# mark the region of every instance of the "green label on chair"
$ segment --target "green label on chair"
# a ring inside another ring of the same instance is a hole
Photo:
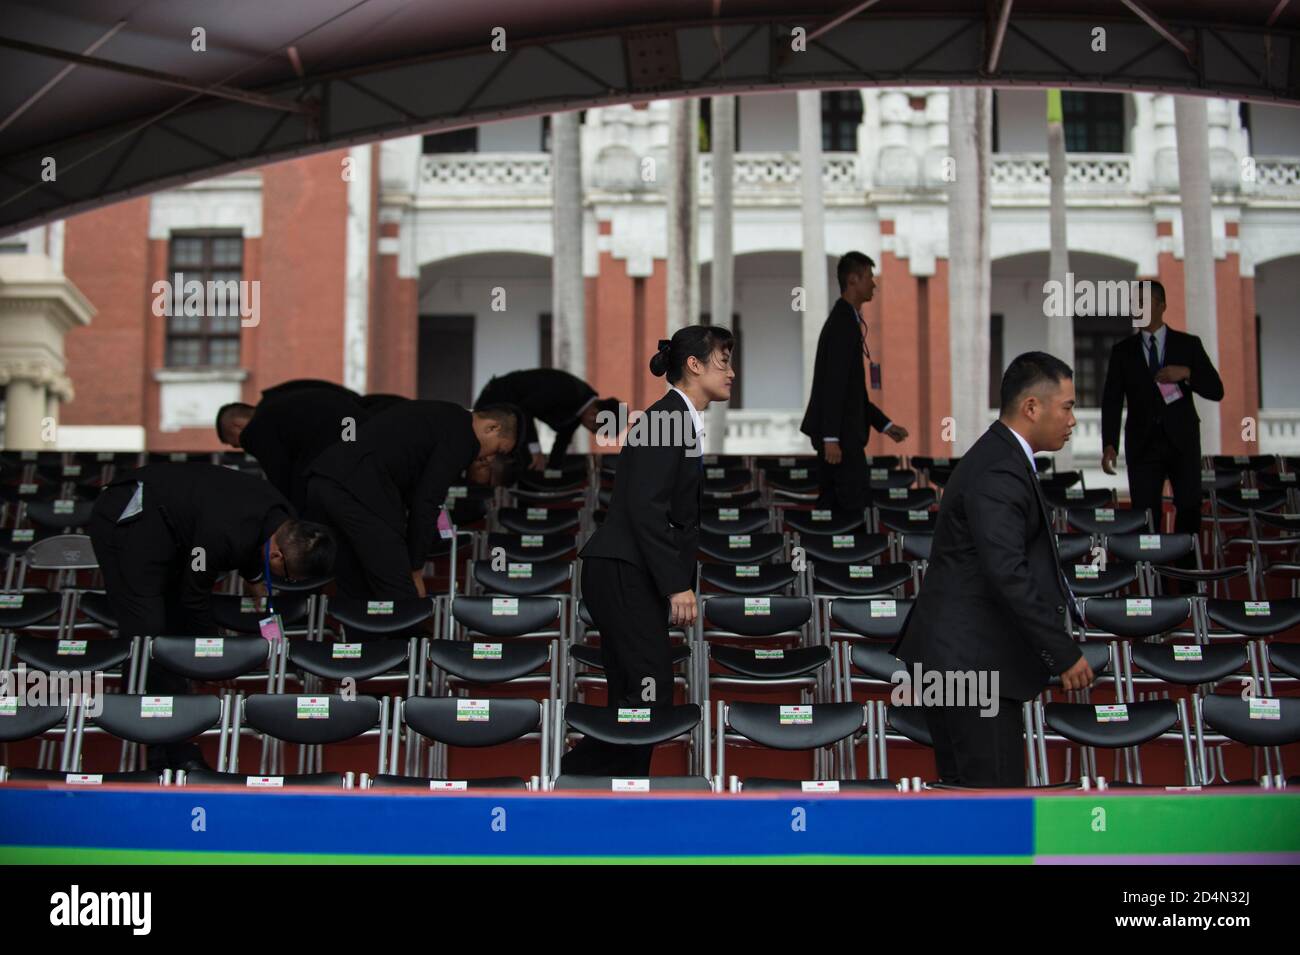
[[[221,658],[224,654],[224,638],[196,638],[194,645],[194,658]]]
[[[543,544],[543,535],[527,535],[521,535],[521,547],[541,547]]]
[[[897,616],[897,602],[893,599],[873,599],[870,603],[870,614],[872,618],[880,618],[885,617],[892,618]]]
[[[1066,499],[1082,499],[1084,496],[1084,489],[1081,487],[1070,487],[1065,489],[1065,495]]]
[[[518,598],[492,598],[492,616],[518,616]]]
[[[1202,662],[1203,658],[1203,649],[1200,645],[1194,644],[1175,644],[1173,647],[1173,657],[1176,662]]]
[[[1150,598],[1126,598],[1125,605],[1126,616],[1151,616],[1152,610],[1152,602]]]
[[[712,499],[730,499],[735,495],[731,492],[726,492],[717,491],[709,493]]]
[[[888,480],[888,469],[882,468],[871,468],[869,471],[869,480],[874,481]]]
[[[543,478],[550,480],[559,479],[563,477],[563,471],[560,469],[543,469]]]
[[[171,718],[173,714],[173,706],[174,698],[170,696],[141,696],[140,701],[140,718]]]
[[[832,540],[833,548],[846,548],[854,546],[855,540],[855,535],[850,534],[846,535],[833,535]]]
[[[1249,617],[1256,616],[1271,616],[1270,601],[1245,601],[1245,615]]]
[[[1201,474],[1201,481],[1204,483],[1211,483],[1217,481],[1217,472],[1212,469],[1202,469]]]
[[[789,478],[792,480],[803,480],[808,478],[808,468],[792,468],[789,472]]]
[[[947,457],[935,457],[932,462],[934,466],[947,467],[951,465],[951,459]]]
[[[16,696],[5,695],[0,697],[0,717],[17,715],[18,697]]]
[[[1260,496],[1260,491],[1256,488],[1245,488],[1241,490],[1241,497],[1245,500],[1257,500]]]
[[[617,722],[622,723],[649,723],[651,712],[650,708],[617,708]]]
[[[114,452],[98,452],[96,455],[96,461],[101,463],[106,462],[111,462],[114,458]]]
[[[1296,483],[1297,479],[1297,475],[1293,472],[1287,472],[1285,473],[1281,473],[1276,475],[1277,480],[1282,483]]]
[[[20,609],[23,605],[24,595],[20,594],[5,594],[0,596],[0,609]]]
[[[889,499],[907,499],[909,492],[908,488],[903,487],[899,487],[895,488],[890,488],[888,493]]]
[[[548,519],[548,508],[528,507],[526,511],[527,520],[534,521],[544,521]]]
[[[1098,579],[1100,570],[1099,566],[1092,564],[1074,564],[1075,580],[1092,579]]]
[[[909,521],[913,521],[928,522],[929,518],[930,512],[926,510],[909,510],[907,513]]]
[[[832,511],[823,509],[812,509],[810,520],[820,522],[830,521],[832,518]]]
[[[1250,462],[1250,457],[1243,455],[1233,455],[1233,463],[1239,465],[1248,465]]]
[[[394,610],[394,601],[367,601],[366,610],[367,615],[391,615]]]
[[[784,659],[784,649],[754,649],[754,655],[756,660],[769,659]]]
[[[1161,546],[1161,535],[1157,534],[1141,534],[1139,537],[1139,550],[1148,550],[1159,549]]]
[[[18,493],[21,495],[31,495],[37,493],[38,489],[38,485],[34,483],[20,483],[18,487]]]
[[[1249,701],[1249,718],[1254,719],[1279,720],[1281,716],[1280,705],[1280,700],[1275,698],[1259,698],[1251,697]]]
[[[82,473],[82,465],[74,464],[72,465],[66,465],[63,469],[62,473],[64,478],[79,477]]]
[[[874,565],[849,565],[849,575],[851,579],[855,579],[872,578],[874,574]]]
[[[508,579],[524,579],[531,578],[533,574],[533,565],[530,563],[508,563]]]
[[[813,721],[812,707],[807,705],[780,705],[779,710],[779,724],[784,725],[810,725]]]
[[[484,722],[489,721],[490,699],[462,699],[456,700],[456,721],[461,722]]]
[[[1115,510],[1112,508],[1098,508],[1094,510],[1094,518],[1100,522],[1113,522],[1115,519]]]
[[[734,521],[739,519],[739,508],[720,508],[718,511],[718,519],[724,521]]]
[[[746,597],[744,600],[744,613],[746,616],[755,615],[771,615],[770,597]]]
[[[20,454],[20,460],[25,461],[33,461],[37,460],[37,453],[34,451],[22,451]]]
[[[446,499],[453,499],[464,498],[468,496],[468,486],[452,486],[447,488]]]
[[[284,777],[280,776],[251,776],[246,779],[246,786],[249,788],[281,788],[284,784]]]
[[[751,546],[751,535],[728,535],[728,544],[729,548],[743,548]]]
[[[472,646],[472,660],[502,660],[503,643],[483,643],[475,642]]]
[[[1105,722],[1124,722],[1128,721],[1128,713],[1126,704],[1113,704],[1109,705],[1099,705],[1095,706],[1096,721],[1100,723]]]
[[[242,597],[240,601],[240,613],[259,613],[266,611],[266,599],[254,597]]]
[[[760,569],[758,565],[737,565],[735,568],[735,577],[760,577]]]
[[[362,643],[334,643],[331,648],[331,659],[360,659],[362,656]]]
[[[56,655],[85,655],[88,642],[85,640],[66,640],[58,640]]]
[[[174,452],[169,455],[170,460],[175,463],[183,463],[187,461],[187,454],[184,452]]]
[[[721,468],[706,468],[706,478],[711,480],[722,479],[725,477],[725,469]]]
[[[34,541],[36,531],[32,528],[25,529],[15,529],[12,533],[12,541],[16,543],[21,542],[30,542]]]
[[[780,457],[777,462],[779,467],[793,467],[797,460],[793,457]]]
[[[297,719],[329,719],[329,696],[298,696],[296,700],[296,713]]]

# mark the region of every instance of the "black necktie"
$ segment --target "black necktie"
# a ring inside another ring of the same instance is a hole
[[[1157,375],[1161,366],[1159,357],[1157,343],[1154,334],[1150,334],[1149,338],[1148,357],[1148,363],[1150,371],[1153,377]]]

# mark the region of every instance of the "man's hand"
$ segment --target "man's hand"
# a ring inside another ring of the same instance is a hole
[[[670,616],[669,621],[671,626],[688,626],[694,623],[697,615],[697,608],[694,591],[689,590],[670,595]]]
[[[538,452],[531,455],[530,470],[540,471],[545,469],[546,462],[546,458],[542,453]]]
[[[1067,690],[1078,690],[1087,688],[1094,681],[1094,674],[1085,657],[1082,656],[1067,670],[1061,674],[1062,686]]]
[[[1110,445],[1106,445],[1103,450],[1101,465],[1104,473],[1111,475],[1116,474],[1116,466],[1118,455],[1116,448]]]
[[[842,461],[842,450],[838,442],[829,442],[824,444],[823,449],[823,455],[825,460],[828,465],[839,465]]]
[[[896,442],[902,442],[907,438],[909,433],[907,429],[901,426],[893,424],[884,432]]]
[[[411,570],[411,578],[419,597],[423,598],[427,596],[423,572],[423,568]]]
[[[1155,380],[1160,383],[1175,383],[1183,381],[1190,377],[1190,367],[1181,365],[1169,365],[1160,369],[1155,376]]]

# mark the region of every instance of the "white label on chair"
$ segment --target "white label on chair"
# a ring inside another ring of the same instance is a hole
[[[625,779],[615,778],[611,780],[611,792],[650,792],[650,780],[646,778],[636,779]]]
[[[1109,705],[1098,705],[1094,707],[1097,722],[1124,722],[1128,721],[1128,713],[1126,704],[1113,704]]]
[[[1212,469],[1202,469],[1201,474],[1201,480],[1203,483],[1216,481],[1217,477],[1217,472]]]
[[[832,511],[824,509],[815,509],[811,511],[811,520],[819,522],[830,521],[832,518]]]
[[[1254,719],[1279,720],[1281,715],[1280,708],[1280,700],[1275,698],[1257,698],[1251,697],[1249,701],[1249,718]]]
[[[1259,489],[1255,488],[1243,488],[1241,491],[1241,497],[1245,500],[1254,500],[1259,499],[1260,495]]]
[[[746,597],[744,600],[744,613],[746,616],[755,615],[770,615],[771,611],[770,597]]]
[[[37,453],[34,451],[22,451],[20,454],[20,460],[25,461],[33,461],[37,460]]]
[[[56,655],[75,655],[80,656],[86,653],[88,641],[84,640],[65,640],[58,640]]]
[[[766,659],[784,659],[784,649],[755,649],[754,652],[755,659],[759,660]]]
[[[329,719],[329,696],[298,696],[296,704],[296,713],[297,719]]]
[[[889,488],[888,495],[890,499],[906,499],[909,493],[909,489],[904,487],[899,487],[895,488]]]
[[[366,611],[367,615],[391,615],[394,610],[394,601],[368,601],[366,605]]]
[[[782,704],[779,708],[779,725],[807,725],[813,723],[813,715],[811,706],[803,705],[787,706]]]
[[[870,603],[870,614],[872,618],[887,617],[897,617],[897,602],[893,599],[873,599]]]
[[[1070,487],[1065,489],[1065,499],[1082,499],[1084,496],[1084,489],[1081,487]]]
[[[1281,473],[1276,475],[1277,480],[1282,483],[1296,483],[1297,479],[1297,475],[1293,472],[1287,472],[1285,473]]]
[[[194,645],[194,658],[221,658],[224,654],[224,638],[196,638]]]
[[[38,485],[34,483],[20,483],[18,487],[18,493],[21,495],[29,495],[37,493]]]
[[[111,462],[114,458],[114,452],[98,452],[96,455],[96,461],[101,463],[106,462]]]
[[[796,462],[796,458],[792,457],[780,457],[777,462],[779,467],[793,467]]]
[[[1146,550],[1159,549],[1161,546],[1161,535],[1157,534],[1139,534],[1139,550]]]
[[[947,457],[935,457],[932,462],[934,466],[945,467],[950,467],[951,459]]]
[[[253,613],[264,612],[266,609],[266,599],[254,597],[242,597],[240,601],[240,613]]]
[[[715,492],[709,492],[710,499],[729,499],[736,495],[730,492],[713,491]]]
[[[1125,602],[1126,616],[1151,616],[1152,610],[1152,602],[1150,598],[1127,598]]]
[[[103,781],[103,774],[90,774],[68,773],[65,777],[65,784],[82,785],[101,785]]]
[[[737,565],[735,568],[735,576],[739,578],[742,577],[760,577],[760,569],[758,565]]]
[[[492,598],[492,616],[518,616],[518,598]]]
[[[541,547],[543,543],[543,535],[521,535],[521,546],[526,547]]]
[[[331,659],[360,659],[362,656],[362,643],[334,643],[331,648]]]
[[[546,479],[559,479],[563,477],[563,473],[562,469],[543,469],[543,477]]]
[[[1099,575],[1100,569],[1097,565],[1089,564],[1074,564],[1075,580],[1092,579],[1098,579]]]
[[[1098,508],[1094,510],[1094,516],[1097,521],[1104,522],[1111,522],[1115,520],[1115,510],[1112,508]]]
[[[849,534],[847,535],[833,535],[832,540],[832,544],[833,548],[844,548],[854,546],[855,540],[855,535]]]
[[[808,468],[792,468],[789,472],[789,478],[792,480],[804,480],[808,478]]]
[[[280,776],[251,776],[246,778],[246,786],[249,788],[281,788],[284,784],[284,777]]]
[[[928,522],[930,517],[930,512],[926,510],[909,510],[907,513],[909,521],[919,521]]]
[[[1233,463],[1239,465],[1248,465],[1250,462],[1250,457],[1243,455],[1233,455]]]
[[[805,793],[815,793],[819,792],[836,793],[840,792],[840,784],[838,780],[805,780],[801,782],[801,791]]]
[[[725,478],[725,469],[721,468],[706,468],[706,479],[712,480]]]
[[[873,578],[874,573],[874,565],[849,565],[849,575],[851,579]]]
[[[140,701],[140,718],[171,718],[173,714],[173,696],[141,696]]]
[[[0,716],[17,716],[18,697],[6,695],[0,697]]]
[[[501,660],[503,643],[483,643],[475,642],[472,646],[472,660]]]
[[[12,541],[16,543],[19,542],[32,542],[35,538],[35,530],[32,528],[27,528],[23,529],[15,529],[12,533]]]
[[[468,784],[466,780],[429,780],[429,789],[432,791],[464,791],[468,789]]]
[[[1173,657],[1176,662],[1202,662],[1203,658],[1203,651],[1201,646],[1196,644],[1175,644],[1173,647]]]
[[[869,480],[874,481],[888,480],[888,469],[882,468],[871,468],[869,471]]]
[[[74,477],[79,477],[82,473],[82,469],[81,465],[74,464],[65,466],[62,473],[65,478]]]
[[[5,595],[0,595],[0,609],[19,609],[23,606],[24,595],[20,594],[14,595],[7,594]]]
[[[739,508],[720,508],[718,511],[718,520],[731,521],[738,520],[739,516]]]
[[[1245,601],[1245,615],[1249,617],[1254,616],[1271,616],[1270,601]]]
[[[184,452],[174,452],[169,455],[170,460],[175,463],[183,463],[187,461],[187,454]]]
[[[59,499],[52,502],[53,506],[53,513],[58,514],[69,514],[73,512],[76,501],[69,499]]]
[[[651,711],[649,708],[617,708],[617,722],[622,723],[650,723]]]
[[[532,521],[543,521],[548,519],[549,512],[547,508],[530,507],[526,509],[526,519]]]
[[[468,496],[468,486],[452,486],[447,488],[446,498],[451,499],[464,498]]]
[[[490,720],[489,710],[491,701],[487,699],[458,699],[456,706],[456,721],[461,722],[485,722]]]
[[[533,574],[532,563],[508,563],[508,579],[531,578]]]
[[[751,546],[751,535],[728,535],[728,544],[729,548],[741,548]]]

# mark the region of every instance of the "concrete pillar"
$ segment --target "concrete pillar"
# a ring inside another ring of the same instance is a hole
[[[805,407],[810,394],[818,339],[829,311],[825,238],[825,223],[821,173],[822,153],[821,92],[815,90],[797,92],[801,188],[801,282],[804,292],[804,310],[802,314],[802,396]]]
[[[730,327],[734,301],[733,207],[734,189],[735,111],[736,101],[734,96],[713,97],[711,106],[712,128],[711,146],[713,178],[712,182],[713,194],[712,199],[713,253],[711,273],[711,314],[713,323]],[[728,403],[716,402],[710,405],[706,441],[708,453],[723,453]]]
[[[682,327],[699,323],[699,296],[697,223],[698,219],[698,153],[699,121],[698,100],[693,98],[671,100],[669,116],[669,174],[667,188],[667,307],[666,338]]]
[[[583,274],[583,195],[579,113],[575,111],[551,115],[552,184],[553,188],[552,327],[554,366],[582,378],[586,378],[586,355],[585,284]]]

